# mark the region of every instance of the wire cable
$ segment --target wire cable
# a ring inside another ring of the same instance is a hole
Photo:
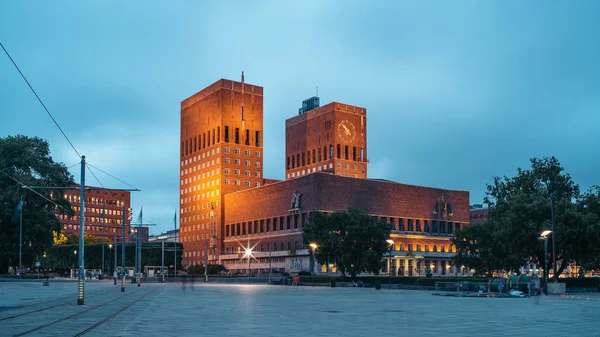
[[[11,56],[0,41],[0,45],[15,67],[18,71],[21,76],[29,87],[44,109],[58,128],[73,149],[76,153],[79,158],[81,158],[80,154],[74,146],[70,139],[67,136],[56,120],[33,88],[25,76],[15,62]]]
[[[57,203],[38,192],[26,185],[19,181],[18,180],[2,170],[0,170],[0,172],[20,185],[24,188],[29,190],[46,200],[50,202],[56,206],[61,208],[68,212],[69,212],[69,210],[61,205],[57,204]]]
[[[136,187],[114,176],[96,167],[91,164],[87,163],[85,164],[95,169],[124,184],[134,189],[139,191],[140,190]]]

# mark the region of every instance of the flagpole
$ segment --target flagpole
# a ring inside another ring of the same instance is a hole
[[[104,270],[105,254],[104,249],[105,251],[104,242],[105,237],[104,232],[104,203],[103,206],[101,216],[102,234],[102,263],[101,274],[104,275]]]
[[[23,203],[22,198],[21,196],[20,207],[20,234],[19,253],[19,270],[18,274],[20,279],[22,279],[22,245],[23,241],[22,236],[22,228],[23,208]]]
[[[176,278],[177,274],[177,244],[178,240],[177,229],[177,219],[176,221],[177,215],[177,210],[175,213],[174,219],[175,237],[174,262],[174,275]]]

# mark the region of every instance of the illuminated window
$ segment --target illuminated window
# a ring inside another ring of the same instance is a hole
[[[246,156],[250,156],[250,152],[251,154],[250,150],[245,150],[245,154]]]
[[[224,174],[229,174],[230,172],[229,168],[224,168]]]
[[[245,184],[246,187],[250,187],[250,182],[248,181],[246,181]]]
[[[256,161],[255,164],[256,167],[260,167],[260,162],[258,161]]]
[[[256,177],[260,177],[260,172],[255,172],[254,175]]]
[[[258,151],[256,151],[255,154],[256,157],[260,157],[260,152]]]
[[[240,181],[239,180],[235,180],[234,183],[235,186],[240,186]]]
[[[228,185],[229,183],[229,179],[224,179],[224,184]]]
[[[245,160],[245,164],[246,166],[250,166],[251,164],[249,160]]]
[[[260,183],[259,182],[255,182],[255,187],[259,187],[260,185]]]

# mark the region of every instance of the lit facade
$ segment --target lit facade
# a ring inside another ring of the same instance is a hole
[[[209,250],[209,263],[218,263],[219,253],[222,249],[223,196],[228,193],[261,186],[263,182],[263,87],[245,83],[243,76],[241,82],[222,79],[181,102],[180,192],[180,215],[181,241],[185,247],[183,262],[189,265],[204,264],[206,257],[206,246]]]
[[[104,225],[104,236],[108,238],[114,239],[116,233],[117,238],[121,241],[122,231],[123,208],[125,211],[126,241],[130,239],[128,237],[129,229],[129,220],[128,213],[130,209],[130,192],[119,190],[106,190],[88,186],[93,189],[85,190],[85,217],[84,221],[86,234],[101,237],[103,234],[102,228]],[[80,218],[80,196],[79,185],[75,185],[72,190],[64,190],[64,196],[65,200],[69,201],[73,210],[75,211],[75,215],[71,216],[60,214],[56,215],[62,226],[62,233],[68,235],[75,234],[79,234]]]
[[[223,263],[230,271],[247,272],[248,264],[244,249],[252,247],[251,269],[255,272],[291,272],[310,271],[327,274],[336,273],[336,266],[322,266],[310,260],[311,252],[302,239],[302,229],[313,211],[331,212],[352,207],[361,209],[371,215],[389,223],[392,229],[391,238],[394,242],[383,271],[394,275],[423,276],[429,271],[434,275],[468,275],[469,271],[462,266],[452,266],[450,261],[455,252],[451,242],[454,232],[469,225],[469,192],[400,184],[383,180],[367,179],[366,108],[335,102],[320,106],[317,97],[304,101],[298,115],[286,120],[285,181],[263,179],[262,161],[263,109],[263,88],[243,82],[221,79],[181,103],[181,155],[180,168],[181,241],[184,245],[184,265],[203,264],[206,258],[205,251],[209,248],[209,263]]]

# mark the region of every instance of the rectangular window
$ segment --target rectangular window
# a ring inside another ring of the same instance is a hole
[[[286,221],[286,229],[291,229],[291,216],[288,215]]]
[[[298,214],[294,214],[294,228],[298,228],[299,221],[299,217]]]
[[[245,135],[245,145],[249,145],[250,143],[250,132],[247,128],[246,130]]]
[[[244,221],[242,224],[242,235],[245,235],[246,233],[246,224]]]
[[[339,144],[337,144],[337,158],[340,159],[341,159],[341,145]]]
[[[206,148],[206,133],[203,133],[202,136],[202,149]]]
[[[361,162],[365,161],[364,154],[364,150],[362,147],[360,150],[360,160]]]
[[[310,151],[307,151],[307,164],[310,165],[311,163],[311,158]]]
[[[424,220],[424,232],[427,232],[428,234],[429,230],[429,222],[428,220]]]
[[[216,131],[217,137],[217,143],[220,143],[220,127],[221,126],[217,127],[217,133]]]
[[[213,129],[212,136],[212,142],[213,146],[215,144],[216,134],[215,129]]]
[[[234,139],[236,144],[239,144],[239,128],[235,128],[235,139]]]
[[[272,231],[277,231],[277,219],[276,217],[272,219]]]
[[[319,148],[318,151],[318,162],[321,162],[321,148]]]
[[[291,165],[292,169],[296,167],[295,164],[295,156],[293,156],[291,157],[292,161],[292,167]]]
[[[260,230],[259,228],[260,233],[263,233],[264,231],[264,219],[261,219],[260,222]]]
[[[408,226],[407,230],[409,231],[413,231],[414,230],[413,227],[413,219],[407,219],[407,228]]]
[[[230,226],[228,225],[226,225],[226,237],[228,237],[230,232]]]
[[[255,143],[256,147],[260,147],[261,142],[260,141],[260,131],[255,131]]]
[[[269,232],[270,230],[270,224],[271,220],[269,217],[267,220],[266,218],[266,223],[265,228],[266,232]]]
[[[314,148],[312,151],[312,162],[315,163],[316,163],[316,151]]]
[[[207,133],[207,145],[210,146],[211,144],[211,133],[210,129]]]
[[[329,158],[332,159],[333,159],[334,156],[333,151],[333,145],[330,145],[329,152]]]
[[[357,152],[356,154],[357,150],[356,152],[357,148],[355,147],[353,147],[352,154],[352,160],[355,161],[356,161],[357,157],[356,158]]]
[[[283,230],[284,228],[284,219],[285,218],[281,217],[279,219],[279,226],[280,230]],[[289,216],[288,217],[289,219]]]
[[[419,219],[417,219],[416,222],[416,230],[417,232],[421,232],[422,231],[421,228],[421,223]]]
[[[452,222],[448,222],[448,234],[452,234],[453,232],[453,224]]]
[[[224,140],[225,142],[229,142],[229,126],[225,126],[224,129]]]
[[[253,228],[253,233],[257,233],[258,231],[258,222],[256,219],[253,223],[254,229]]]
[[[349,159],[349,155],[348,157],[349,151],[349,147],[346,145],[344,149],[345,153],[345,157],[343,157],[347,160]]]
[[[305,164],[305,154],[303,151],[302,156],[302,165],[300,166],[304,166]]]
[[[288,155],[287,160],[287,170],[290,170],[291,168],[291,159]]]
[[[399,218],[398,221],[399,227],[399,231],[405,231],[404,220],[403,218]]]

